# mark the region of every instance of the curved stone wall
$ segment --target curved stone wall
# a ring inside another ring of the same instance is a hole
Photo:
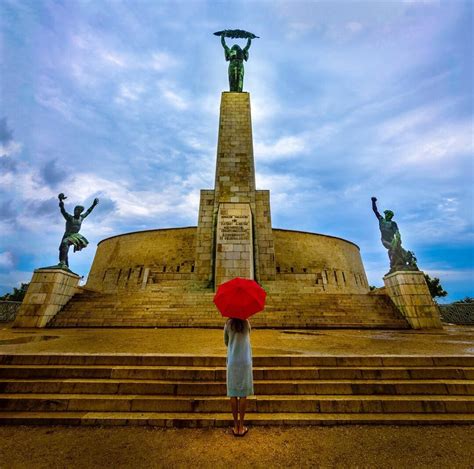
[[[325,291],[331,293],[365,293],[370,291],[358,246],[351,242],[340,238],[320,234],[287,230],[273,229],[273,234],[275,250],[275,261],[277,273],[276,279],[291,282],[298,282],[318,286],[320,291]]]
[[[154,284],[163,284],[168,281],[178,285],[180,280],[188,283],[194,279],[194,268],[197,227],[185,228],[162,229],[123,234],[106,239],[99,243],[87,283],[87,287],[99,291],[111,292],[120,289],[135,289]],[[369,291],[367,280],[358,246],[344,239],[319,234],[277,229],[273,229],[275,252],[276,282],[265,282],[265,287],[279,291],[291,290],[295,291],[339,293],[365,293]]]
[[[187,227],[185,228],[162,229],[128,233],[108,238],[99,242],[97,250],[87,282],[87,288],[103,291],[111,291],[120,288],[130,288],[139,287],[143,284],[151,283],[155,280],[189,280],[194,270],[196,227]]]

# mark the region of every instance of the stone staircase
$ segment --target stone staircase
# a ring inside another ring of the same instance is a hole
[[[52,327],[222,327],[224,320],[213,303],[214,292],[210,291],[194,291],[163,288],[159,291],[147,290],[130,292],[102,293],[86,291],[75,295],[47,326]],[[326,294],[283,292],[269,292],[265,310],[252,318],[252,324],[256,327],[269,328],[324,328],[322,327],[403,329],[410,327],[388,296],[364,294]]]
[[[38,355],[0,355],[0,424],[140,425],[187,427],[228,426],[231,420],[225,382],[225,356],[143,355],[92,355],[42,354]],[[288,425],[369,424],[474,424],[474,356],[285,356],[254,356],[254,384],[256,396],[249,397],[247,419],[250,425],[284,424]]]

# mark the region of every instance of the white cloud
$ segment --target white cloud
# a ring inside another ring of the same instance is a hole
[[[76,121],[74,107],[71,101],[71,98],[66,96],[57,84],[53,82],[53,80],[45,77],[40,82],[38,86],[37,91],[35,94],[35,100],[41,105],[47,108],[55,111],[59,113],[69,121]]]
[[[346,24],[346,29],[352,33],[356,33],[360,32],[363,28],[363,26],[360,22],[352,21],[347,23]]]
[[[172,82],[162,80],[158,84],[159,89],[161,94],[170,105],[176,109],[181,110],[187,109],[190,105],[190,101],[185,98],[183,91],[178,91],[176,85],[171,83]]]
[[[0,144],[0,158],[2,157],[11,156],[20,152],[22,148],[22,144],[18,142],[14,141],[11,141],[6,144]]]
[[[272,161],[287,158],[285,157],[295,158],[298,154],[308,150],[308,144],[305,137],[301,136],[286,136],[280,138],[274,142],[270,143],[256,141],[254,147],[254,153],[259,160],[266,161]]]
[[[456,282],[465,281],[474,281],[474,269],[440,269],[434,268],[432,269],[425,266],[424,271],[431,277],[437,277],[445,281],[458,281]]]
[[[117,103],[126,103],[131,101],[135,101],[139,100],[143,93],[144,93],[145,89],[143,85],[139,83],[122,83],[119,87],[118,94],[115,99]]]
[[[177,66],[179,62],[176,57],[173,56],[168,53],[164,52],[153,52],[149,60],[144,62],[145,68],[150,68],[157,71],[161,71]]]
[[[12,253],[8,251],[3,251],[5,252],[0,252],[0,268],[8,268],[13,267],[14,263],[14,259]]]
[[[286,30],[285,35],[286,39],[294,41],[299,39],[306,35],[313,29],[314,29],[315,25],[312,21],[290,21],[286,26]]]
[[[382,141],[398,138],[406,139],[408,135],[412,135],[415,133],[419,132],[421,126],[432,123],[436,120],[444,109],[436,103],[435,105],[421,107],[401,114],[382,123],[377,130],[379,139]]]
[[[22,165],[19,172],[12,173],[12,172],[0,174],[0,185],[11,194],[19,194],[22,200],[28,199],[45,200],[57,195],[45,184],[37,177],[37,172],[25,165]]]
[[[433,163],[442,161],[449,162],[448,166],[453,165],[454,160],[463,157],[472,156],[474,149],[472,137],[472,124],[469,120],[462,122],[450,122],[437,125],[421,134],[413,136],[413,138],[401,144],[396,151],[396,155],[394,159],[398,166],[410,164],[422,166],[429,171],[439,171],[439,167],[433,165]]]
[[[21,283],[27,283],[31,281],[32,276],[33,272],[13,270],[7,273],[0,273],[0,285],[15,286],[20,286]]]

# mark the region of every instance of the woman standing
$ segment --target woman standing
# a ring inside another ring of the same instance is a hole
[[[230,399],[234,423],[233,432],[234,436],[243,436],[248,432],[248,428],[244,426],[244,419],[246,408],[246,397],[253,394],[252,355],[250,340],[250,324],[248,320],[244,320],[232,318],[226,321],[224,331],[224,341],[227,348],[227,371],[226,375],[227,387],[227,395]]]

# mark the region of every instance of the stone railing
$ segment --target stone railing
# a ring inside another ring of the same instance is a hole
[[[9,322],[14,320],[16,316],[18,310],[22,302],[12,301],[0,301],[0,322]]]

